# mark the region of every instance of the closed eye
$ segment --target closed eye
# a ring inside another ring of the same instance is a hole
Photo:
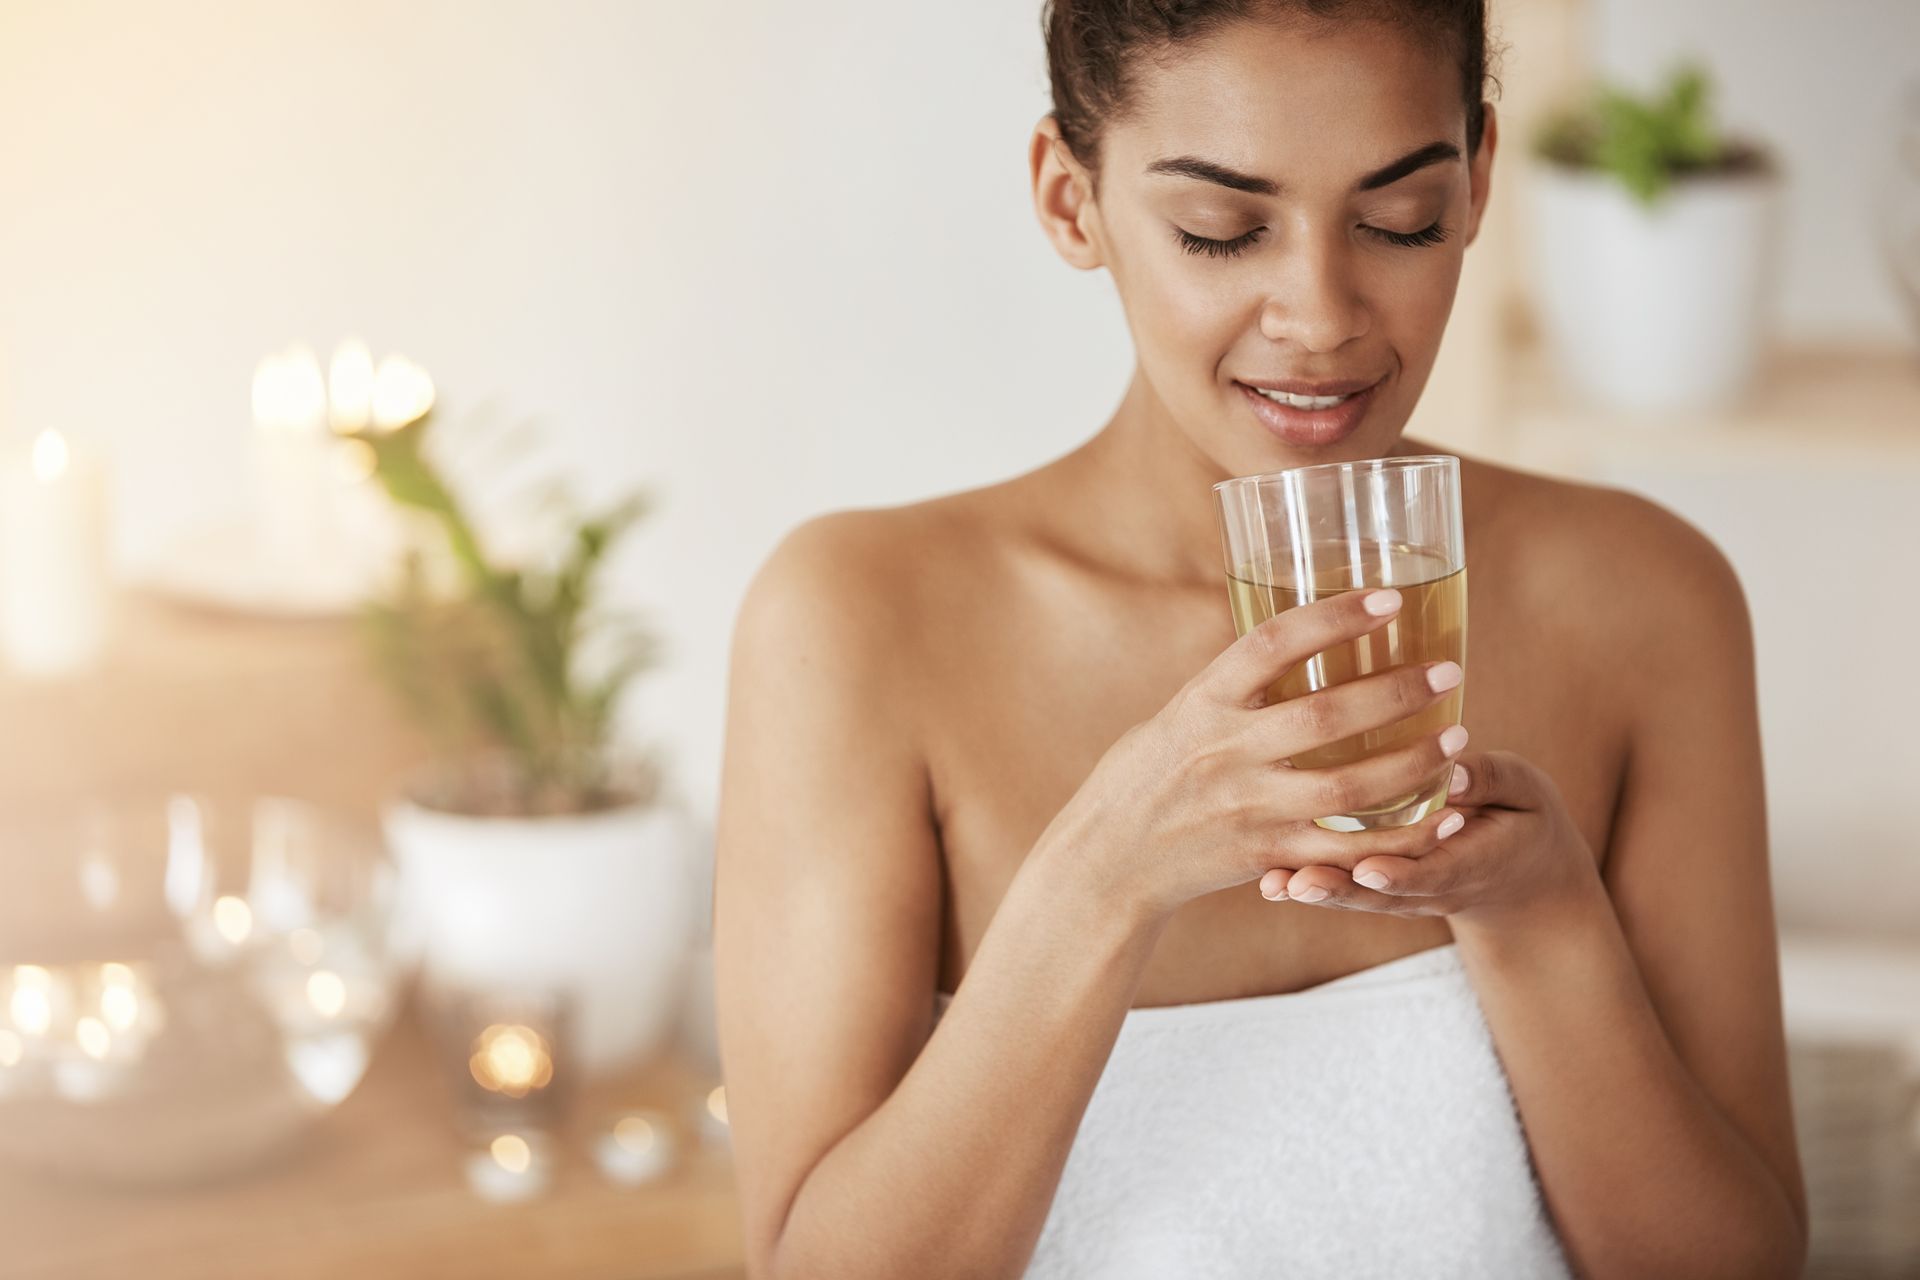
[[[1177,240],[1186,252],[1214,257],[1231,257],[1239,254],[1258,240],[1267,228],[1257,227],[1242,235],[1228,240],[1220,240],[1197,236],[1176,227]],[[1400,233],[1378,228],[1364,228],[1393,244],[1405,247],[1418,247],[1434,245],[1446,240],[1450,232],[1442,223],[1437,222],[1415,233]]]

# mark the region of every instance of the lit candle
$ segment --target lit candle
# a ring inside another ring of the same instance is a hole
[[[729,1124],[724,1085],[717,1085],[704,1096],[699,1109],[698,1122],[703,1138],[713,1144],[723,1146],[730,1144]]]
[[[471,1154],[466,1162],[465,1173],[470,1188],[484,1199],[496,1202],[509,1202],[528,1198],[544,1190],[550,1180],[545,1141],[538,1135],[525,1136],[515,1133],[506,1133],[495,1137],[486,1150]]]
[[[469,1070],[474,1080],[485,1089],[518,1099],[550,1084],[553,1077],[553,1061],[547,1041],[537,1032],[525,1026],[493,1024],[487,1027],[474,1041],[469,1058]]]
[[[310,582],[329,552],[331,528],[330,493],[333,438],[327,427],[327,390],[315,353],[303,344],[295,344],[283,352],[264,357],[256,368],[252,388],[256,486],[255,493],[260,551],[277,574],[292,578],[296,591]]]
[[[373,379],[367,411],[374,426],[382,430],[391,431],[412,422],[425,414],[434,404],[435,392],[432,380],[425,370],[404,356],[394,354],[383,358]]]
[[[375,382],[375,369],[370,350],[364,340],[351,336],[337,346],[330,361],[327,395],[327,414],[330,427],[339,435],[363,430],[371,422]]]
[[[106,480],[103,466],[50,429],[37,436],[26,459],[10,462],[0,480],[0,647],[11,666],[29,675],[50,676],[80,670],[95,660],[105,644],[109,619]]]
[[[637,1185],[661,1176],[673,1166],[677,1145],[667,1115],[657,1110],[643,1109],[621,1113],[597,1135],[593,1153],[600,1170],[611,1181],[627,1185]]]

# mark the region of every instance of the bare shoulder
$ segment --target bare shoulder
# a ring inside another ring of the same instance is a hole
[[[1006,539],[995,512],[1006,506],[1000,485],[896,505],[839,509],[809,517],[786,532],[751,578],[741,613],[741,626],[784,626],[806,616],[821,625],[868,629],[870,640],[895,649],[916,638],[932,610],[958,590],[982,584]]]
[[[1565,479],[1476,461],[1462,474],[1464,483],[1479,487],[1483,507],[1494,513],[1480,532],[1484,540],[1500,547],[1499,564],[1529,607],[1545,609],[1578,625],[1583,632],[1618,639],[1676,634],[1679,630],[1708,623],[1709,616],[1734,611],[1744,622],[1745,598],[1739,578],[1723,549],[1701,528],[1656,500],[1623,488]]]

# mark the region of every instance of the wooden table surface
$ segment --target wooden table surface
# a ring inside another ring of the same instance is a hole
[[[507,1205],[487,1203],[468,1190],[462,1170],[468,1148],[455,1130],[453,1097],[411,1004],[383,1039],[357,1091],[265,1167],[198,1188],[102,1189],[0,1167],[0,1275],[10,1280],[317,1280],[452,1277],[578,1277],[584,1280],[718,1280],[745,1277],[732,1168],[724,1143],[700,1137],[693,1111],[711,1083],[678,1055],[668,1055],[629,1073],[584,1085],[571,1103],[552,1181],[543,1197]],[[658,1107],[677,1117],[682,1157],[672,1173],[641,1187],[619,1187],[600,1177],[586,1137],[609,1109],[639,1105]]]
[[[202,1188],[144,1191],[90,1188],[0,1166],[0,1278],[7,1280],[293,1280],[511,1276],[707,1280],[744,1276],[735,1192],[726,1151],[700,1140],[691,1110],[714,1082],[680,1058],[667,1057],[627,1075],[582,1086],[569,1117],[576,1140],[564,1143],[549,1191],[538,1200],[500,1207],[474,1197],[463,1179],[466,1146],[455,1128],[453,1096],[410,1001],[380,1044],[358,1089],[279,1158],[254,1171]],[[90,671],[54,680],[29,680],[0,669],[0,837],[21,815],[106,798],[151,798],[180,788],[216,796],[290,795],[371,821],[397,782],[426,757],[426,745],[370,677],[350,619],[288,620],[221,614],[131,590],[118,597],[114,641]],[[648,1104],[681,1115],[684,1163],[672,1175],[639,1189],[604,1182],[580,1137],[608,1108]],[[0,884],[7,855],[30,856],[0,839]]]

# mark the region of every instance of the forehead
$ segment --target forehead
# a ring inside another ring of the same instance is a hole
[[[1318,23],[1265,20],[1238,23],[1205,39],[1181,45],[1172,57],[1142,58],[1133,68],[1133,112],[1107,130],[1108,157],[1122,173],[1137,175],[1152,158],[1192,152],[1285,182],[1346,181],[1426,142],[1445,138],[1465,148],[1465,113],[1458,66],[1442,48],[1419,40],[1396,27],[1376,22]]]

